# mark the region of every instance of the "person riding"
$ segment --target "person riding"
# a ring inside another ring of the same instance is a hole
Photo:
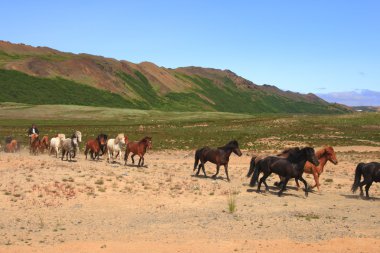
[[[37,127],[36,128],[35,123],[34,125],[33,123],[31,128],[29,128],[28,133],[30,144],[31,142],[31,138],[33,134],[35,134],[39,135],[39,131]]]

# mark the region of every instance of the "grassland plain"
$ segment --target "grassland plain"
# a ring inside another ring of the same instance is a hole
[[[205,145],[216,146],[221,145],[232,139],[238,140],[242,149],[281,149],[288,146],[303,145],[321,146],[326,144],[344,146],[361,145],[380,146],[380,113],[356,113],[340,115],[315,115],[263,114],[254,115],[214,112],[166,112],[151,110],[140,110],[82,106],[62,105],[34,105],[10,103],[1,103],[0,108],[0,137],[12,135],[24,143],[27,139],[26,134],[27,128],[33,123],[37,124],[42,134],[52,136],[59,132],[69,134],[76,130],[80,130],[83,134],[85,140],[100,133],[106,133],[113,137],[120,132],[127,134],[131,140],[139,139],[146,135],[153,136],[154,149],[177,149],[190,150]]]

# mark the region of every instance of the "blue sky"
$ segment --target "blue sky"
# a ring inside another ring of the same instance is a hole
[[[168,0],[111,1],[81,0],[71,1],[14,0],[1,2],[0,31],[0,39],[13,42],[52,47],[59,50],[77,53],[83,52],[136,62],[149,61],[165,67],[198,66],[228,69],[258,84],[272,84],[286,90],[321,93],[362,89],[380,90],[380,1],[356,0],[233,0],[184,0],[180,1]]]

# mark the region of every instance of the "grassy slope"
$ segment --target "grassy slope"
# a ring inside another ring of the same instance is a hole
[[[182,74],[177,74],[182,78],[194,83],[194,87],[186,92],[181,92],[177,93],[171,92],[162,97],[154,88],[154,87],[142,73],[135,71],[135,77],[122,72],[117,74],[124,82],[141,99],[129,100],[116,94],[101,90],[72,81],[61,78],[49,79],[30,76],[17,71],[5,70],[0,70],[0,102],[14,102],[34,104],[67,104],[114,107],[125,108],[154,109],[166,111],[217,111],[241,113],[286,112],[299,113],[342,113],[342,109],[334,106],[317,103],[299,102],[290,100],[284,97],[277,96],[259,91],[241,90],[229,79],[225,77],[223,87],[214,84],[210,79],[203,78],[199,76],[190,76]],[[199,96],[198,93],[212,100],[214,103]]]
[[[2,91],[0,94],[0,102],[19,102],[33,104],[70,104],[95,106],[126,107],[133,108],[138,107],[131,102],[116,94],[104,91],[82,84],[60,78],[50,79],[34,77],[17,71],[5,70],[0,70],[0,90]]]
[[[380,133],[378,129],[380,122],[379,113],[357,113],[346,115],[301,115],[267,114],[253,115],[215,112],[166,112],[150,110],[117,109],[97,107],[52,105],[43,106],[3,104],[0,107],[0,137],[3,141],[5,135],[13,135],[25,143],[27,127],[33,122],[37,123],[42,133],[51,136],[59,132],[68,134],[78,129],[84,134],[84,140],[102,132],[114,136],[120,132],[124,132],[133,140],[148,135],[153,136],[155,149],[194,149],[203,145],[218,146],[223,144],[232,139],[237,139],[243,149],[281,149],[290,143],[297,145],[301,143],[314,146],[328,145],[365,145],[380,146]],[[272,139],[276,141],[265,141]]]

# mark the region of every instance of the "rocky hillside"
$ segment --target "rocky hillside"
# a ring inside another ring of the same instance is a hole
[[[350,109],[336,104],[331,104],[312,94],[307,95],[281,90],[276,87],[268,85],[257,85],[243,78],[228,70],[194,67],[185,67],[173,69],[161,67],[149,62],[143,62],[139,64],[86,54],[75,54],[62,52],[45,47],[37,47],[0,41],[0,87],[2,91],[0,95],[0,102],[18,102],[36,104],[70,104],[136,108],[143,109],[154,109],[170,111],[217,111],[251,113],[274,112],[309,113],[339,113],[351,111]]]

